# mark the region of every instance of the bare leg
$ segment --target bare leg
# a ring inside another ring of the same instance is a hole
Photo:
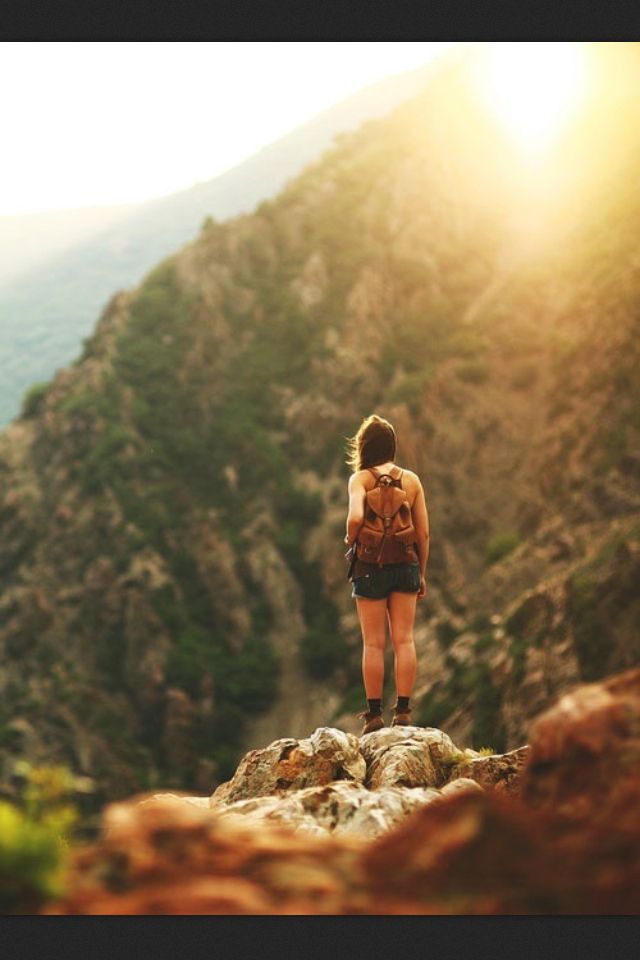
[[[362,671],[366,697],[368,699],[382,698],[384,678],[384,653],[386,642],[386,623],[387,599],[375,600],[356,597],[356,603],[363,639]]]
[[[395,591],[388,596],[388,613],[391,636],[394,650],[394,670],[397,696],[410,697],[414,686],[416,673],[416,654],[413,633],[417,597],[415,593],[406,593]]]

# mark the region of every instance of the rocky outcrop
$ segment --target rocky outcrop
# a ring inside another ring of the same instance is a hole
[[[446,734],[434,728],[405,727],[385,728],[358,738],[339,729],[323,727],[317,729],[309,738],[300,740],[289,738],[276,740],[264,749],[250,751],[245,755],[232,779],[216,788],[211,799],[212,805],[223,803],[230,804],[240,800],[298,790],[306,787],[323,786],[337,780],[350,780],[362,783],[372,790],[390,786],[415,787],[439,787],[446,783],[457,765],[480,757],[476,751],[469,749],[461,751]]]
[[[509,795],[518,795],[520,791],[521,777],[522,772],[530,748],[526,745],[520,748],[506,753],[474,758],[464,761],[458,765],[452,775],[452,783],[457,778],[471,779],[485,789],[491,788]]]
[[[320,727],[308,738],[301,740],[290,738],[275,741],[263,750],[254,750],[245,755],[231,781],[218,787],[212,797],[212,803],[223,801],[228,803],[246,796],[253,796],[345,779],[363,782],[371,789],[387,785],[436,787],[446,783],[453,767],[461,761],[479,757],[479,753],[471,749],[460,750],[447,735],[438,729],[405,726],[387,727],[359,737],[336,728]]]
[[[278,788],[272,774],[254,782],[254,791],[272,783],[274,792],[229,802],[175,796],[138,797],[106,808],[100,840],[75,855],[65,896],[45,909],[48,914],[523,914],[640,914],[640,768],[637,743],[640,726],[640,671],[634,670],[601,684],[584,686],[565,696],[533,725],[529,753],[471,759],[467,764],[489,787],[459,775],[441,787],[386,785],[378,788],[365,786],[384,754],[395,751],[394,770],[404,748],[409,769],[415,771],[418,742],[427,756],[438,742],[442,761],[447,755],[447,739],[430,730],[421,740],[413,730],[405,731],[406,745],[380,731],[359,740],[366,771],[357,763],[351,739],[330,730],[316,731],[299,750],[299,769],[327,771],[326,761],[341,756],[354,765],[359,777],[296,789]],[[522,796],[515,795],[513,778],[524,754]],[[273,744],[261,754],[277,770],[279,747]]]
[[[360,753],[358,739],[337,729],[319,728],[308,739],[298,740],[292,738],[277,740],[264,749],[251,751],[243,758],[232,780],[218,787],[212,797],[212,803],[231,803],[251,797],[258,797],[277,792],[287,792],[311,786],[323,786],[335,780],[347,780],[364,781],[366,765]]]
[[[477,756],[473,750],[462,751],[440,730],[411,727],[385,728],[358,738],[335,728],[320,727],[309,738],[302,740],[289,739],[277,740],[263,750],[252,750],[244,757],[232,779],[215,790],[209,802],[219,815],[286,824],[296,831],[320,835],[378,837],[421,807],[455,791],[481,789],[473,780],[461,778],[446,785],[447,776],[457,759]],[[204,804],[204,798],[188,797],[187,802]],[[142,802],[154,802],[151,797]]]
[[[445,733],[431,728],[404,727],[383,729],[358,738],[335,728],[318,728],[308,739],[279,739],[262,750],[251,751],[243,758],[232,780],[220,785],[208,801],[220,816],[249,818],[286,824],[298,831],[316,834],[352,835],[373,838],[386,832],[419,807],[437,800],[453,790],[480,790],[474,780],[462,778],[451,784],[445,782],[459,760],[478,756],[473,750],[460,751]],[[203,805],[204,798],[186,798]]]

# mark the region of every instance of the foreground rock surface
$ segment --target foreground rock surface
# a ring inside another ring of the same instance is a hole
[[[398,785],[396,758],[404,736],[408,768],[418,778],[438,771],[434,743],[447,747],[447,739],[411,729],[359,739],[366,770],[360,779],[340,779],[293,790],[267,778],[253,784],[274,782],[274,791],[227,802],[232,790],[216,792],[217,800],[205,806],[204,798],[138,797],[106,808],[101,840],[75,855],[65,897],[43,911],[55,914],[640,914],[640,669],[599,684],[586,685],[565,696],[532,726],[530,750],[523,761],[520,797],[504,775],[492,782],[491,764],[485,764],[486,789],[459,772],[466,770],[463,750],[447,785]],[[308,739],[336,756],[341,741],[359,772],[348,738],[343,741],[324,729]],[[493,758],[493,773],[517,766],[522,757]],[[394,783],[372,787],[381,770],[387,770]],[[299,822],[305,816],[316,833],[285,825]],[[303,768],[311,755],[322,755],[308,745],[301,752]],[[260,757],[254,757],[245,769],[253,771]]]
[[[637,791],[640,780],[640,669],[634,669],[603,682],[586,685],[563,697],[533,724],[530,755],[522,779],[523,796],[529,805],[544,809],[553,809],[574,817],[590,818],[619,804],[622,798]]]

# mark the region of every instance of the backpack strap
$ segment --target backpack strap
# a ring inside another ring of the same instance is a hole
[[[372,473],[377,482],[384,476],[390,476],[393,484],[402,490],[402,480],[403,472],[402,468],[398,468],[394,467],[394,469],[398,469],[401,471],[397,477],[393,477],[392,474],[382,474],[378,473],[374,467],[368,467],[367,470]]]

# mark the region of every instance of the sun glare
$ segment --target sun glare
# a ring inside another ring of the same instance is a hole
[[[579,42],[495,42],[484,45],[478,64],[478,82],[484,96],[492,108],[509,129],[516,140],[530,153],[539,154],[549,145],[585,95],[587,72],[584,45]]]

